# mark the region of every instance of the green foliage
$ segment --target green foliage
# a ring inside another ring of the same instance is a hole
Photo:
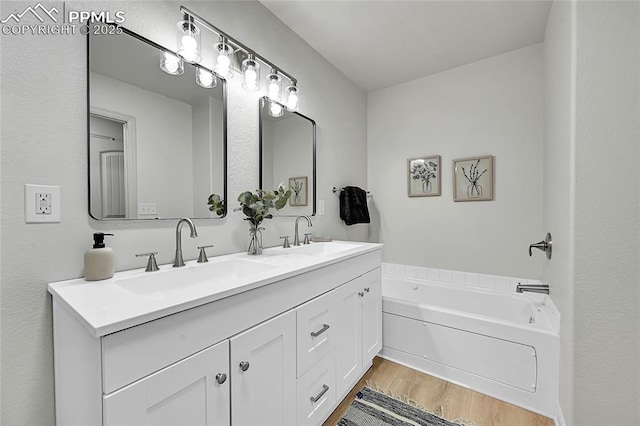
[[[234,212],[240,210],[248,217],[244,218],[256,227],[264,220],[274,218],[270,211],[271,207],[280,210],[285,206],[291,195],[291,190],[286,190],[281,184],[279,188],[271,192],[258,189],[254,193],[247,191],[240,194],[237,199],[241,207],[234,208]],[[218,194],[211,194],[208,200],[209,210],[214,212],[220,216],[224,214],[224,208],[225,202]]]

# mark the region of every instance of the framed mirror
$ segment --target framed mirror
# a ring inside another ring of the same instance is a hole
[[[226,82],[203,67],[179,61],[172,52],[143,37],[123,28],[121,34],[88,34],[89,174],[89,215],[98,220],[201,218],[219,218],[208,210],[207,199],[212,192],[226,197],[227,190],[226,173],[227,130],[226,107]],[[209,88],[201,87],[200,83],[213,86]]]
[[[263,97],[260,104],[260,188],[266,190],[276,189],[280,183],[293,191],[291,197],[285,208],[273,213],[278,216],[286,216],[315,215],[316,211],[316,125],[315,121],[297,112],[288,111],[283,105]]]

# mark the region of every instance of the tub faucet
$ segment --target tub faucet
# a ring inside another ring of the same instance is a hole
[[[300,244],[298,230],[298,223],[301,218],[305,218],[309,227],[312,227],[312,223],[309,217],[305,215],[300,215],[302,216],[297,217],[295,223],[295,230],[293,246],[299,246]]]
[[[183,218],[178,221],[176,229],[176,252],[173,267],[180,267],[185,266],[183,259],[182,251],[181,246],[181,230],[184,223],[188,224],[190,228],[190,237],[195,238],[198,236],[195,225],[190,218]]]
[[[547,294],[549,294],[549,285],[547,284],[524,284],[518,283],[516,290],[518,293],[529,292]]]

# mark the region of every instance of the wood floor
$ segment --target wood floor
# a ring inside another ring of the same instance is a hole
[[[379,357],[375,357],[371,368],[327,420],[323,426],[334,426],[347,410],[357,392],[369,381],[374,389],[376,385],[388,395],[390,391],[397,396],[406,395],[413,401],[427,408],[436,414],[449,420],[461,419],[472,422],[479,426],[554,426],[553,420],[490,397],[403,366]]]

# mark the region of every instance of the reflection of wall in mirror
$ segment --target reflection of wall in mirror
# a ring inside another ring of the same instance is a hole
[[[219,158],[223,158],[223,106],[221,100],[212,97],[202,98],[201,103],[194,105],[193,113],[193,217],[203,218],[208,217],[217,217],[214,213],[210,212],[207,204],[208,196],[219,188],[223,188],[224,171],[221,167],[213,168],[212,164],[220,164]]]
[[[289,177],[308,176],[309,191],[311,191],[313,169],[312,167],[313,149],[311,141],[313,140],[313,125],[307,120],[294,115],[290,117],[275,121],[263,120],[263,154],[264,172],[263,183],[264,189],[274,189],[280,182],[288,187]],[[309,206],[303,207],[287,205],[278,212],[280,215],[310,213],[310,201]],[[270,155],[271,174],[269,171],[268,162],[264,155]],[[272,149],[266,149],[266,144],[270,144]]]
[[[192,138],[192,109],[190,105],[95,73],[90,74],[91,106],[135,117],[137,132],[137,187],[138,203],[156,203],[157,213],[159,217],[180,217],[192,215],[193,197],[192,147],[190,142]],[[188,173],[175,173],[176,170],[184,170]]]

